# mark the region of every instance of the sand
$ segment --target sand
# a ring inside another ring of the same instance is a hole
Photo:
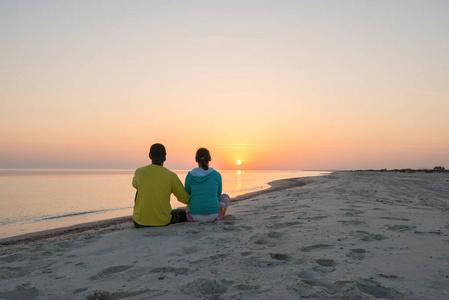
[[[214,224],[185,223],[156,228],[134,229],[129,218],[91,224],[55,231],[0,240],[0,299],[301,299],[449,299],[449,174],[350,172],[337,172],[327,176],[276,181],[270,190],[240,197],[233,202],[224,221]]]

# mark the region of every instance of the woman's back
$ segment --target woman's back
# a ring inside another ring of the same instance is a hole
[[[215,214],[220,212],[219,205],[219,201],[222,191],[222,181],[221,174],[212,168],[205,170],[201,168],[195,168],[187,174],[185,185],[186,190],[191,196],[189,210],[191,214]]]

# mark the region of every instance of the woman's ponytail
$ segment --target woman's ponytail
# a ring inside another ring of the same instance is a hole
[[[198,162],[200,167],[205,170],[208,170],[209,168],[209,162],[211,161],[211,157],[209,151],[205,148],[201,148],[197,150],[196,156],[195,158],[196,162]]]

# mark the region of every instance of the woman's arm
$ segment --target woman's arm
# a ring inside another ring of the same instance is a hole
[[[220,199],[220,198],[222,194],[222,179],[221,174],[217,172],[219,177],[218,176],[219,180],[219,184],[217,194],[218,199]]]
[[[191,194],[191,184],[190,186],[191,177],[190,172],[189,172],[186,177],[185,182],[185,189],[190,196]]]

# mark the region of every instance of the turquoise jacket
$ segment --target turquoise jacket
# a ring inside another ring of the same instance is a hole
[[[211,168],[204,170],[201,168],[195,168],[187,174],[185,181],[185,189],[191,196],[189,208],[189,213],[193,215],[206,214],[214,214],[220,212],[219,205],[219,201],[222,191],[222,181],[221,174],[215,170]]]

